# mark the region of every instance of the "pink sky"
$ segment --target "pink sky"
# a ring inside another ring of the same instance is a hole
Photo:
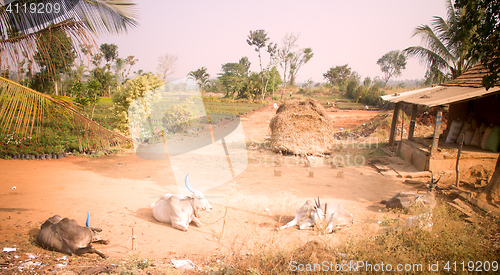
[[[265,29],[271,41],[281,43],[283,36],[288,32],[301,34],[298,42],[299,48],[312,47],[314,55],[310,62],[302,67],[297,76],[298,82],[310,79],[323,83],[323,74],[331,67],[348,63],[351,68],[359,73],[363,78],[368,77],[383,76],[376,61],[387,52],[421,44],[420,38],[412,36],[414,29],[421,24],[430,24],[434,16],[446,17],[446,0],[347,0],[283,1],[263,1],[259,0],[247,1],[178,1],[144,0],[136,2],[140,26],[132,30],[127,34],[98,37],[97,44],[113,43],[118,45],[119,55],[123,58],[129,55],[133,55],[140,60],[131,70],[135,71],[139,69],[155,72],[159,56],[165,53],[176,54],[179,58],[177,69],[172,76],[183,77],[190,71],[206,66],[212,78],[216,77],[224,63],[236,62],[243,56],[247,56],[252,63],[251,70],[259,72],[258,57],[253,48],[245,42],[250,30]],[[401,77],[395,79],[422,79],[427,68],[417,60],[410,59]],[[267,64],[267,53],[263,52],[263,64]]]

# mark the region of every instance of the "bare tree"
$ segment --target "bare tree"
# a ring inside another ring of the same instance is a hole
[[[282,100],[286,89],[287,77],[287,71],[290,71],[290,66],[291,66],[294,55],[292,51],[297,45],[296,43],[299,37],[299,36],[292,33],[287,33],[283,38],[282,42],[283,44],[282,48],[278,49],[277,54],[280,66],[283,68],[283,72],[284,88],[282,92],[281,99]]]
[[[298,72],[302,65],[308,63],[313,56],[314,54],[311,48],[300,49],[297,53],[295,53],[290,64],[290,69],[289,73],[290,81],[290,85],[293,86],[295,85],[295,79]]]
[[[269,54],[269,62],[265,70],[266,76],[266,81],[264,89],[264,91],[267,91],[267,88],[270,76],[270,73],[273,67],[274,68],[276,73],[277,71],[278,70],[274,67],[279,63],[278,55],[277,57],[278,51],[278,45],[272,42],[267,45],[267,51]],[[275,80],[276,76],[273,72],[272,78],[273,76],[273,90],[272,97],[274,97],[275,88],[276,78]]]
[[[178,59],[178,57],[179,56],[167,53],[166,54],[159,57],[159,62],[157,68],[156,68],[158,72],[162,77],[165,81],[167,77],[176,71],[176,67]]]

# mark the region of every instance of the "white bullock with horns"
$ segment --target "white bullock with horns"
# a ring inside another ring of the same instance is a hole
[[[295,218],[291,221],[280,228],[283,229],[296,225],[301,229],[308,229],[314,227],[322,229],[324,228],[324,233],[332,233],[336,229],[347,227],[353,223],[353,215],[340,205],[336,204],[326,204],[328,203],[321,204],[319,197],[318,199],[314,204],[309,200],[300,208],[296,211]]]
[[[210,204],[201,192],[194,189],[189,183],[189,172],[185,179],[185,184],[188,190],[194,194],[185,197],[181,195],[167,194],[163,196],[153,205],[153,215],[156,220],[166,223],[170,223],[174,228],[187,231],[190,223],[194,222],[197,227],[201,227],[201,223],[198,219],[200,216],[200,211],[210,211],[212,208]]]

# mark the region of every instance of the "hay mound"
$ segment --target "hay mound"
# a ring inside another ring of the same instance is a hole
[[[334,133],[332,129],[332,121],[325,111],[324,107],[315,100],[311,99],[307,99],[302,101],[294,100],[284,102],[278,109],[275,116],[270,120],[271,135],[270,146],[273,151],[286,153],[315,155],[325,153],[329,153],[334,141]]]

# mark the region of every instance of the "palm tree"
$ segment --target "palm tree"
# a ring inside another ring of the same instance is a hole
[[[459,27],[459,22],[464,16],[464,10],[455,10],[451,0],[448,3],[448,16],[447,21],[440,17],[435,16],[432,22],[432,27],[428,25],[422,25],[416,28],[413,36],[421,36],[422,40],[428,47],[416,46],[407,48],[403,51],[409,56],[419,58],[428,66],[429,70],[426,75],[430,75],[437,74],[436,77],[431,77],[441,82],[457,78],[477,63],[478,59],[467,55],[471,48],[471,39],[474,29],[465,29]]]
[[[266,47],[266,43],[269,39],[265,30],[262,29],[254,31],[250,31],[250,33],[246,41],[251,46],[255,46],[255,51],[258,52],[259,62],[261,71],[260,72],[260,76],[262,85],[261,86],[262,88],[261,93],[264,100],[265,93],[264,86],[264,77],[260,50],[261,48]]]
[[[73,48],[78,48],[82,45],[93,45],[94,51],[96,47],[94,35],[106,33],[121,33],[136,25],[133,8],[135,4],[121,0],[92,0],[78,1],[61,0],[50,2],[54,5],[59,4],[60,12],[57,17],[49,13],[23,13],[21,8],[19,13],[12,12],[12,2],[0,7],[0,70],[8,68],[13,64],[19,64],[19,60],[24,57],[32,64],[33,58],[37,54],[49,64],[48,69],[50,70],[50,57],[47,49],[41,45],[37,48],[37,40],[43,35],[49,35],[62,31],[71,39]],[[21,137],[29,136],[40,130],[42,117],[53,117],[57,113],[62,113],[72,124],[80,135],[80,139],[94,140],[96,147],[106,147],[128,141],[127,137],[108,130],[79,113],[71,102],[58,97],[52,97],[33,90],[0,76],[0,130],[0,134],[11,133]],[[19,0],[15,3],[30,5],[34,1],[24,0]],[[85,149],[80,141],[80,150]],[[60,48],[69,51],[73,49]]]
[[[207,71],[207,68],[206,67],[202,67],[198,69],[199,70],[189,72],[188,74],[188,78],[194,79],[197,83],[201,91],[203,92],[203,90],[206,84],[208,83],[210,76],[206,71]]]
[[[263,71],[261,59],[260,49],[264,47],[266,47],[266,43],[269,39],[265,30],[259,29],[261,30],[251,31],[246,41],[251,46],[255,46],[255,51],[258,52],[259,62],[261,70],[261,72]]]

